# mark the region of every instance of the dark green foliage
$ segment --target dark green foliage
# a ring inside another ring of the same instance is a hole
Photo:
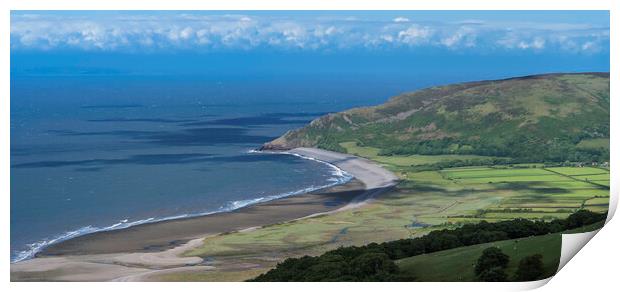
[[[273,269],[257,277],[252,281],[410,281],[414,280],[414,275],[401,274],[393,261],[404,258],[453,248],[503,240],[550,234],[587,225],[604,220],[607,215],[592,212],[587,210],[580,210],[565,219],[556,219],[549,222],[520,219],[491,223],[484,221],[474,224],[466,224],[455,229],[436,230],[417,238],[403,239],[381,243],[373,243],[363,246],[352,246],[339,248],[315,257],[306,256],[299,258],[290,258],[280,263]],[[494,274],[489,276],[498,276]]]
[[[516,281],[533,281],[542,279],[544,272],[544,266],[542,260],[543,256],[539,254],[535,254],[524,258],[519,262],[518,270],[516,271],[515,278]]]
[[[591,213],[584,210],[580,210],[565,219],[564,225],[565,229],[572,229],[592,224],[602,220],[606,218],[606,216],[602,218],[598,218],[597,216],[592,216]]]
[[[504,268],[498,267],[492,267],[492,268],[485,270],[481,273],[479,274],[477,278],[479,281],[488,282],[501,282],[506,281],[508,277],[506,273]]]
[[[482,254],[479,258],[476,264],[475,269],[475,273],[479,278],[485,272],[495,268],[504,269],[508,266],[509,260],[509,256],[503,253],[499,248],[494,247],[490,247],[485,249]]]
[[[384,253],[365,253],[359,256],[358,256],[351,261],[352,275],[362,280],[375,280],[380,281],[389,279],[389,275],[394,274],[398,271],[398,268],[394,262]]]
[[[313,257],[305,256],[301,258],[290,258],[278,264],[276,268],[271,270],[265,274],[259,276],[252,281],[367,281],[410,281],[414,279],[397,274],[399,271],[395,263],[386,254],[381,252],[355,253],[348,253],[343,249],[342,255],[337,252],[327,253],[318,257]]]

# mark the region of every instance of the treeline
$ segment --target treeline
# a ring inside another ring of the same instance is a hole
[[[579,210],[565,219],[557,219],[548,222],[520,219],[491,223],[484,221],[474,224],[466,224],[455,229],[448,229],[433,231],[426,235],[416,238],[404,239],[382,243],[373,243],[363,246],[341,247],[318,256],[306,256],[299,258],[290,258],[280,263],[273,269],[257,277],[251,281],[415,281],[415,275],[406,275],[401,273],[394,261],[403,258],[455,248],[497,241],[556,233],[600,222],[606,218],[606,214],[595,213],[587,210]]]
[[[381,150],[378,154],[383,156],[400,155],[411,155],[415,154],[426,155],[458,154],[467,155],[471,154],[485,156],[510,157],[515,161],[511,163],[546,162],[581,161],[582,162],[601,162],[609,160],[609,151],[603,148],[591,149],[580,149],[576,147],[576,143],[569,139],[553,141],[553,143],[546,143],[529,136],[516,134],[506,141],[487,139],[483,141],[478,141],[462,140],[458,138],[449,138],[401,143],[391,143],[384,145],[380,145]],[[465,145],[455,149],[454,145]]]
[[[409,167],[408,171],[431,171],[457,167],[477,166],[490,165],[498,166],[499,165],[504,165],[508,166],[519,167],[520,166],[513,166],[514,164],[527,163],[526,161],[518,159],[504,158],[481,158],[477,159],[462,159],[442,161],[437,162],[428,164],[413,165]]]
[[[529,163],[537,163],[527,159],[507,158],[501,157],[503,158],[482,158],[462,159],[448,160],[425,164],[413,165],[407,167],[407,171],[433,171],[458,167],[481,166],[494,166],[508,168],[534,168],[545,167],[543,168],[568,166],[575,167],[581,167],[590,163],[563,161],[565,162],[552,162],[546,161],[539,166],[537,165],[526,165]]]

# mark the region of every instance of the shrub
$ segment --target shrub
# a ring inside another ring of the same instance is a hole
[[[508,266],[509,260],[509,256],[503,253],[499,248],[495,247],[490,247],[485,249],[482,254],[479,258],[475,267],[475,274],[479,276],[484,272],[489,270],[493,268],[499,268],[504,269]]]
[[[539,254],[536,254],[523,258],[520,262],[517,270],[515,274],[515,281],[533,281],[542,279],[544,272],[544,266],[542,260],[543,256]]]
[[[478,279],[479,281],[490,282],[499,282],[506,281],[508,277],[504,270],[505,269],[503,269],[499,267],[493,267],[493,268],[483,271],[479,276],[478,274]]]

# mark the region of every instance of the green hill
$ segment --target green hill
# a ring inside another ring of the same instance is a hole
[[[473,267],[485,248],[498,247],[511,258],[506,272],[509,276],[513,276],[521,259],[536,254],[542,254],[545,273],[543,279],[552,276],[557,272],[561,254],[562,234],[579,233],[595,230],[603,227],[603,221],[599,223],[582,227],[564,232],[487,243],[463,247],[405,258],[396,262],[402,274],[415,275],[417,281],[433,282],[438,281],[476,281]]]
[[[474,82],[434,87],[393,97],[382,105],[354,109],[321,117],[302,128],[290,131],[281,137],[264,145],[263,149],[279,150],[300,147],[317,147],[336,151],[347,152],[339,143],[354,142],[359,146],[367,146],[381,149],[379,155],[442,154],[466,154],[510,157],[525,161],[609,161],[610,87],[608,73],[581,73],[577,74],[553,74],[530,76],[500,80]]]
[[[507,270],[507,274],[511,276],[515,274],[519,261],[523,258],[535,254],[542,254],[545,272],[544,278],[554,275],[557,270],[560,258],[561,244],[561,233],[556,233],[540,236],[530,237],[521,239],[500,241],[458,248],[407,258],[397,261],[401,273],[415,275],[418,281],[432,282],[451,281],[476,281],[476,277],[474,273],[474,267],[477,260],[485,249],[491,247],[498,247],[505,253],[510,256],[510,261]]]

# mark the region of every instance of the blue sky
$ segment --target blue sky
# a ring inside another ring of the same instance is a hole
[[[11,39],[12,73],[25,72],[67,71],[80,67],[82,71],[172,74],[180,72],[208,72],[224,74],[242,71],[259,74],[274,72],[345,72],[398,74],[409,70],[433,70],[430,66],[458,74],[473,71],[494,72],[504,69],[513,74],[559,71],[609,71],[609,13],[605,11],[305,11],[216,11],[12,11],[11,16]]]

